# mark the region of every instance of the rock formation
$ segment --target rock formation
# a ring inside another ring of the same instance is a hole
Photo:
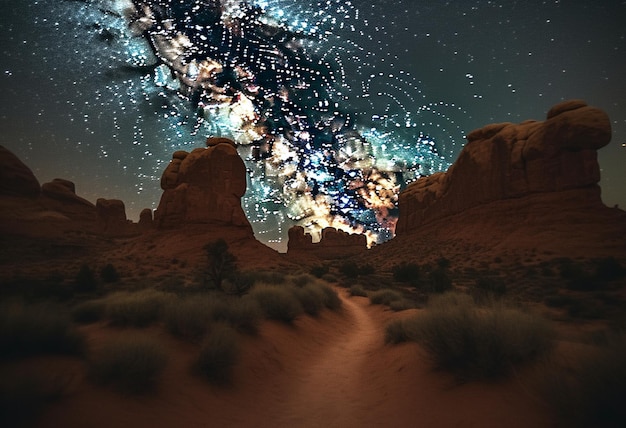
[[[448,171],[420,179],[409,185],[399,198],[399,216],[395,239],[376,251],[387,251],[398,257],[408,253],[421,252],[423,256],[439,251],[448,258],[452,247],[476,248],[469,255],[474,256],[478,251],[487,254],[525,248],[544,253],[572,257],[626,256],[626,245],[622,239],[626,234],[626,213],[618,209],[605,207],[601,200],[600,175],[596,151],[609,143],[611,136],[610,118],[602,111],[577,100],[560,103],[549,110],[546,121],[528,121],[518,124],[507,123],[488,125],[469,134],[467,144]],[[467,251],[458,253],[460,257],[468,257]]]
[[[16,156],[4,147],[0,145],[0,195],[7,195],[29,197],[35,198],[39,196],[40,190],[40,184],[30,169]]]
[[[314,256],[320,259],[332,259],[351,256],[363,252],[367,249],[367,240],[365,235],[359,234],[352,234],[330,227],[323,229],[321,238],[318,243],[312,243],[312,235],[306,234],[301,226],[294,226],[288,230],[288,254],[291,255],[297,254],[310,256]]]
[[[152,209],[146,208],[141,211],[138,224],[140,232],[145,233],[153,228],[153,214]]]
[[[553,107],[549,112],[545,122],[527,121],[517,125],[511,123],[493,124],[472,132],[467,136],[468,142],[451,168],[445,173],[438,173],[421,179],[409,185],[399,198],[400,217],[397,225],[396,234],[401,236],[432,221],[463,212],[471,208],[500,200],[519,198],[535,194],[551,194],[557,207],[561,196],[569,200],[578,199],[582,205],[601,205],[599,182],[600,174],[596,151],[610,142],[611,134],[610,119],[602,110],[588,106],[583,101],[568,101]]]
[[[97,226],[99,233],[105,236],[114,237],[130,236],[138,233],[138,229],[137,225],[133,223],[126,218],[125,206],[122,200],[98,198],[96,204]]]
[[[175,228],[182,225],[199,224],[222,224],[247,228],[253,232],[241,206],[241,197],[245,194],[247,177],[245,165],[230,140],[209,138],[207,142],[207,149],[197,148],[190,153],[183,151],[176,151],[161,180],[161,186],[164,191],[154,217],[155,227],[162,229]]]

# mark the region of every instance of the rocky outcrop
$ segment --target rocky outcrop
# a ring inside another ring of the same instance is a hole
[[[245,165],[238,154],[232,141],[223,139],[208,139],[206,148],[198,148],[189,153],[184,151],[176,151],[161,180],[161,186],[164,191],[154,217],[155,226],[160,229],[175,228],[183,225],[218,224],[248,228],[252,235],[252,229],[241,206],[241,197],[245,194],[247,177]]]
[[[60,213],[70,221],[75,223],[73,227],[77,229],[84,229],[89,231],[93,231],[96,219],[96,209],[94,204],[75,194],[75,184],[68,180],[56,178],[53,181],[43,184],[41,188],[41,203],[48,211]]]
[[[99,233],[108,237],[116,237],[131,236],[138,233],[138,229],[137,225],[127,219],[124,202],[116,199],[109,199],[99,198],[96,202],[97,228]]]
[[[300,226],[294,226],[288,230],[288,255],[300,254],[304,254],[322,259],[334,259],[338,257],[347,257],[364,252],[367,248],[367,239],[365,235],[361,234],[350,234],[344,231],[329,227],[322,230],[321,240],[317,243],[313,243],[311,235],[305,233],[304,228]]]
[[[146,208],[141,211],[138,224],[140,232],[145,233],[153,228],[153,214],[152,209]]]
[[[505,123],[490,125],[472,132],[467,136],[468,142],[451,168],[446,173],[438,173],[421,179],[409,185],[399,198],[400,217],[396,229],[397,236],[406,235],[429,223],[498,201],[524,198],[540,194],[545,204],[547,194],[555,210],[580,206],[602,206],[599,186],[600,174],[596,151],[610,142],[611,136],[611,124],[606,113],[579,100],[560,103],[549,110],[546,121],[527,121],[519,124]]]
[[[0,146],[0,195],[8,195],[28,197],[34,198],[39,196],[40,190],[40,184],[30,169],[15,155],[3,146]]]

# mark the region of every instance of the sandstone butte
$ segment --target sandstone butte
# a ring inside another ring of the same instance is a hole
[[[395,238],[381,250],[400,257],[409,248],[423,255],[428,252],[427,246],[450,250],[450,243],[469,243],[483,249],[503,252],[508,248],[529,248],[565,256],[597,257],[626,255],[626,213],[620,209],[607,207],[601,202],[600,173],[596,151],[607,145],[611,138],[610,120],[606,113],[579,100],[570,100],[554,106],[549,111],[545,121],[526,121],[519,124],[508,123],[492,124],[471,132],[467,137],[468,142],[448,171],[422,178],[410,184],[399,196],[399,217]]]

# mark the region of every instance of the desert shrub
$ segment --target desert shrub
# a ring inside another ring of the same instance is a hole
[[[439,267],[428,273],[428,291],[435,293],[443,293],[452,289],[453,285],[452,281],[448,274],[446,268]]]
[[[120,392],[130,394],[142,394],[154,391],[157,385],[158,379],[167,363],[167,356],[159,343],[153,339],[142,335],[126,335],[107,343],[90,363],[89,372],[90,377],[98,384],[112,387]]]
[[[390,305],[394,301],[398,301],[403,299],[403,295],[397,291],[389,289],[384,289],[380,290],[373,291],[369,293],[370,303],[375,304]]]
[[[324,297],[323,299],[323,303],[325,307],[331,310],[338,310],[342,305],[342,301],[337,293],[332,287],[327,284],[322,283],[318,283],[316,288],[320,289]]]
[[[394,281],[406,283],[416,286],[419,284],[421,275],[421,269],[419,265],[415,263],[411,262],[405,262],[394,266],[392,270],[393,277]]]
[[[494,297],[498,298],[502,296],[506,293],[507,289],[506,285],[502,279],[494,277],[485,276],[481,276],[475,280],[475,284],[472,290],[472,294],[476,297]]]
[[[195,296],[191,297],[172,299],[165,307],[163,313],[163,320],[168,331],[175,336],[193,341],[199,340],[204,336],[210,325],[213,315],[213,309],[216,304],[214,300],[206,296]]]
[[[261,313],[256,302],[249,299],[231,298],[225,299],[218,295],[210,295],[191,296],[172,300],[166,305],[163,316],[166,327],[170,333],[178,337],[193,341],[200,341],[214,322],[219,322],[227,323],[237,330],[251,334],[257,333]]]
[[[291,283],[296,286],[298,287],[302,287],[315,281],[314,277],[308,274],[300,274],[295,276],[291,277]]]
[[[246,298],[230,298],[222,302],[225,304],[215,306],[212,312],[212,317],[213,321],[222,322],[226,323],[235,329],[241,332],[251,334],[256,334],[263,314],[255,300]]]
[[[265,316],[269,319],[291,323],[298,315],[302,314],[303,309],[299,301],[289,287],[283,286],[263,284],[259,284],[253,288],[249,294],[250,298],[256,301],[261,309]]]
[[[117,282],[119,279],[119,274],[116,269],[113,265],[109,263],[102,268],[100,272],[100,278],[106,283],[110,283]]]
[[[253,287],[257,280],[255,274],[251,272],[246,272],[239,271],[232,273],[229,277],[224,279],[222,285],[224,291],[229,294],[243,295]]]
[[[231,328],[224,324],[217,324],[212,327],[210,332],[203,341],[198,357],[194,363],[193,367],[193,371],[213,384],[224,385],[232,382],[232,376],[233,368],[239,356],[239,346],[237,333]]]
[[[385,331],[385,343],[390,344],[396,344],[412,340],[412,339],[409,333],[407,324],[404,319],[397,319],[392,321],[386,326]]]
[[[546,399],[553,407],[560,417],[563,426],[576,427],[621,427],[626,426],[626,408],[624,404],[626,393],[626,336],[613,337],[603,346],[598,348],[592,353],[586,355],[576,362],[574,369],[557,367],[549,365],[542,377],[542,391]]]
[[[413,303],[410,300],[402,298],[404,299],[391,301],[389,305],[390,309],[397,312],[406,310],[411,309],[415,307]]]
[[[535,360],[547,354],[553,346],[554,333],[547,321],[533,315],[495,303],[485,306],[477,306],[469,296],[449,293],[444,295],[432,297],[427,312],[406,320],[401,326],[394,326],[393,329],[405,328],[403,333],[393,332],[393,337],[398,337],[403,334],[417,342],[427,351],[436,367],[454,373],[460,380],[497,378],[507,376],[515,365]]]
[[[325,297],[324,293],[320,288],[313,285],[306,285],[302,287],[294,288],[293,291],[305,312],[309,315],[316,316],[324,307],[324,301]]]
[[[104,299],[99,299],[95,300],[90,300],[82,302],[73,307],[71,311],[71,315],[74,322],[85,324],[93,323],[99,321],[104,318],[106,311],[106,303]]]
[[[364,290],[363,286],[359,284],[355,284],[350,287],[349,291],[351,296],[355,296],[366,297],[368,296],[367,292]]]
[[[283,273],[271,271],[259,271],[255,273],[256,279],[256,283],[276,284],[276,285],[285,283],[288,277]]]
[[[85,264],[80,267],[80,268],[74,280],[74,287],[75,291],[80,292],[92,292],[96,290],[97,286],[97,282],[94,271],[87,265]]]
[[[339,267],[339,272],[345,277],[354,279],[358,277],[361,273],[360,268],[358,264],[352,261],[344,261]]]
[[[163,308],[168,301],[175,298],[173,294],[161,292],[156,290],[147,289],[136,292],[120,292],[112,294],[106,298],[106,318],[116,325],[125,326],[144,327],[149,325],[159,319]]]
[[[321,278],[329,272],[329,267],[326,263],[321,265],[317,265],[313,266],[310,270],[310,274],[318,278]]]
[[[26,304],[20,301],[11,301],[0,304],[0,359],[13,358],[43,354],[81,354],[84,349],[84,338],[71,323],[69,313],[63,307],[47,303]]]

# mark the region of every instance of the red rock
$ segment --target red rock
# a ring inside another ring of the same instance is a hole
[[[37,197],[40,192],[40,184],[30,169],[15,155],[3,146],[0,146],[0,195],[10,195],[30,197]]]
[[[561,103],[551,109],[547,120],[543,122],[527,121],[518,125],[507,123],[491,125],[469,133],[467,144],[461,152],[457,160],[446,173],[435,174],[410,184],[399,198],[400,217],[396,229],[397,235],[403,235],[432,221],[457,214],[474,207],[505,199],[518,198],[538,193],[552,192],[557,206],[560,192],[579,188],[584,199],[590,198],[594,204],[601,205],[599,182],[600,174],[595,151],[609,143],[611,136],[610,119],[602,110],[588,106],[581,101]]]
[[[320,259],[331,259],[351,256],[367,250],[367,239],[365,235],[361,234],[350,234],[344,231],[329,227],[323,229],[321,238],[318,243],[312,243],[312,235],[306,234],[301,226],[294,226],[289,229],[288,254],[292,255],[300,253],[309,256],[314,256]]]
[[[148,231],[153,228],[153,213],[151,209],[146,208],[141,211],[139,219],[139,230],[143,233]]]
[[[245,165],[235,149],[234,144],[226,143],[219,139],[210,139],[207,149],[199,148],[187,154],[177,152],[162,176],[161,185],[164,191],[154,217],[156,228],[172,228],[187,224],[211,224],[216,223],[244,227],[253,232],[241,206],[241,198],[245,194],[247,175]]]
[[[105,236],[114,237],[120,237],[133,235],[137,233],[136,225],[126,219],[125,204],[120,200],[99,198],[96,202],[97,224],[99,232]]]

